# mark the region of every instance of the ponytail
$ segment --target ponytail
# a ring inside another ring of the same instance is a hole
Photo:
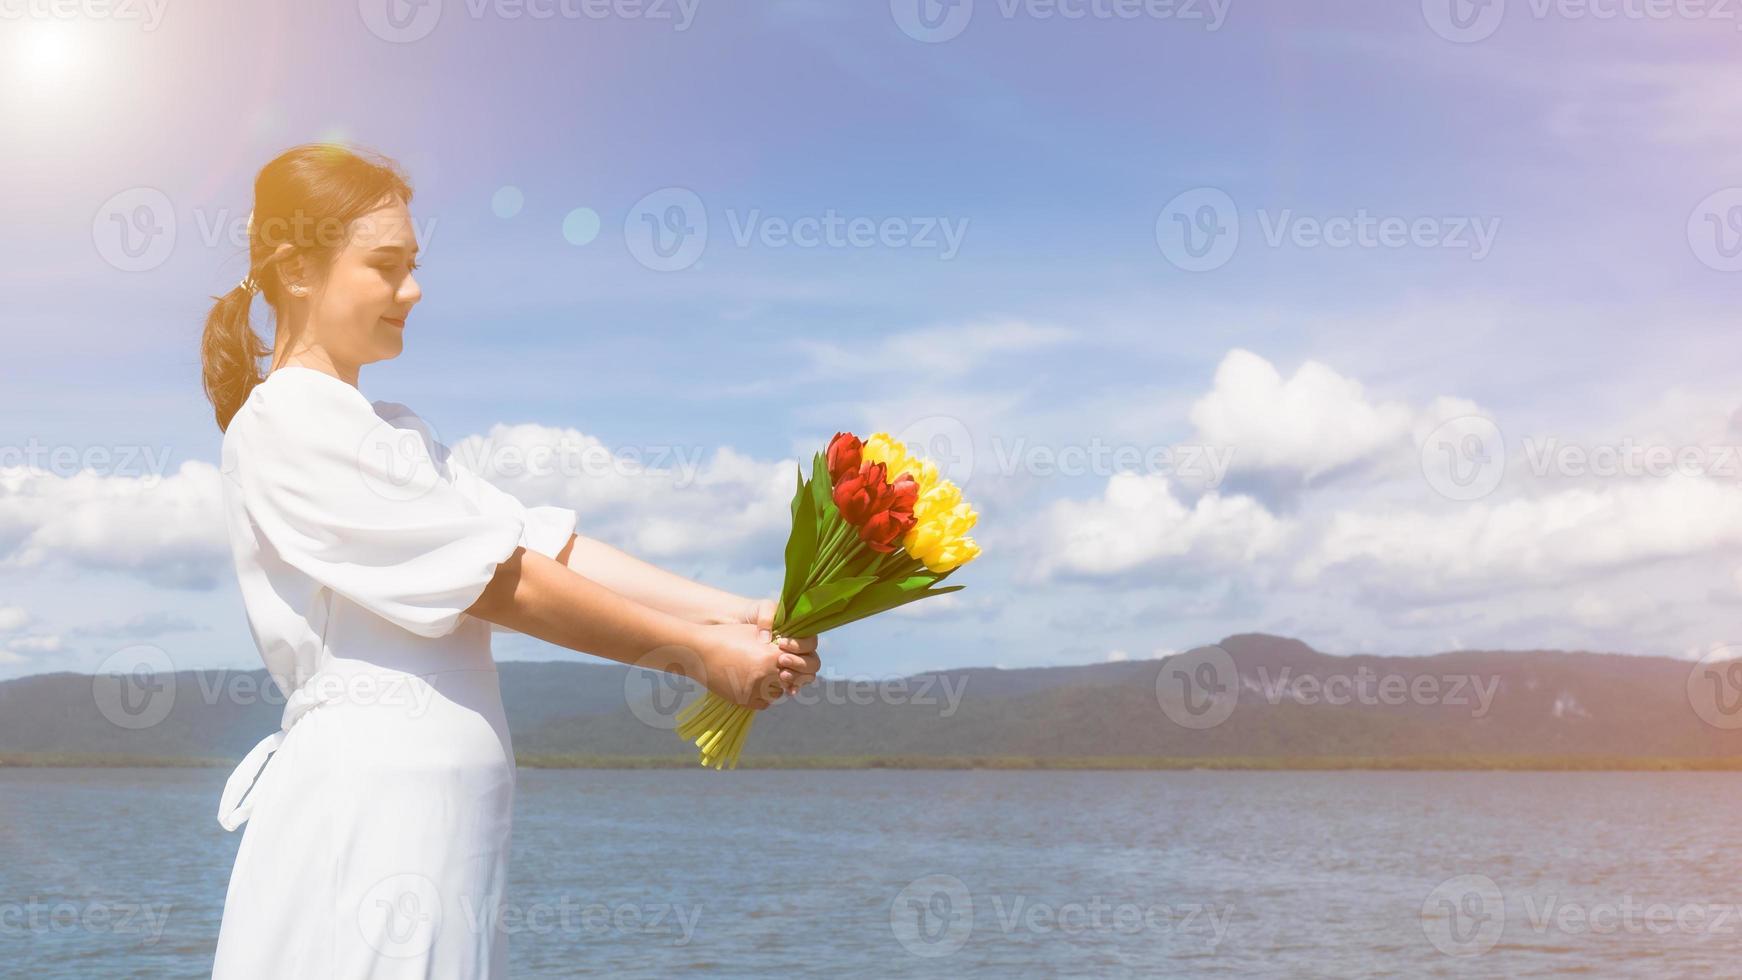
[[[218,427],[224,431],[253,388],[263,380],[259,370],[259,360],[271,354],[271,348],[258,335],[251,324],[250,311],[254,291],[241,283],[224,295],[215,297],[215,303],[207,316],[202,339],[202,361],[204,389],[213,407]]]

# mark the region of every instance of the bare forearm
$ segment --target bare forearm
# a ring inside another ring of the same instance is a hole
[[[644,661],[661,648],[681,647],[693,651],[703,647],[698,625],[625,596],[538,553],[521,548],[499,566],[497,574],[468,612],[479,618],[560,646],[628,664]],[[664,655],[655,666],[681,673]]]
[[[634,601],[690,622],[703,624],[739,622],[753,603],[750,599],[694,581],[658,567],[602,542],[576,534],[565,551],[570,569]]]

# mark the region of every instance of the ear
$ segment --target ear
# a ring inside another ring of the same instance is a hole
[[[291,254],[274,263],[274,270],[282,287],[292,296],[306,296],[308,291],[307,266],[301,254]]]

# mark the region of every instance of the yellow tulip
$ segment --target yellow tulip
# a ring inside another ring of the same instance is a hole
[[[909,473],[919,486],[914,509],[915,524],[902,538],[902,548],[933,572],[948,571],[977,557],[981,550],[966,533],[977,524],[977,513],[963,500],[960,488],[951,481],[941,478],[936,462],[913,455],[904,444],[895,440],[886,432],[876,432],[862,442],[861,460],[883,463],[891,481],[903,473]]]

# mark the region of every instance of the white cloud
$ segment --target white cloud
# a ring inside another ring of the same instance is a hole
[[[31,616],[24,608],[16,606],[0,607],[0,633],[11,633],[19,631],[31,621]]]
[[[31,569],[56,560],[84,568],[129,573],[155,585],[177,588],[208,588],[217,583],[231,562],[222,521],[222,493],[218,468],[208,463],[188,460],[171,476],[109,476],[87,470],[65,477],[34,468],[10,467],[0,470],[0,528],[10,528],[15,545],[2,559],[6,565]]]
[[[1252,497],[1208,492],[1188,506],[1174,495],[1166,475],[1122,473],[1111,476],[1101,499],[1054,501],[1041,519],[1030,573],[1041,581],[1064,573],[1084,577],[1112,577],[1144,569],[1226,570],[1275,555],[1287,537],[1287,526]]]
[[[1287,379],[1266,359],[1248,350],[1230,350],[1217,368],[1212,389],[1192,406],[1188,415],[1202,443],[1233,448],[1233,469],[1239,471],[1289,475],[1308,483],[1349,466],[1367,461],[1386,449],[1404,446],[1418,422],[1417,413],[1401,402],[1381,402],[1370,398],[1361,384],[1316,361],[1306,360]]]
[[[1695,556],[1742,545],[1742,490],[1702,478],[1675,476],[1567,489],[1534,498],[1455,504],[1429,511],[1341,511],[1331,515],[1311,549],[1294,567],[1298,583],[1314,584],[1329,570],[1358,575],[1375,591],[1427,599],[1474,595],[1522,587],[1555,585],[1659,560]]]
[[[704,460],[701,446],[606,446],[600,439],[573,429],[523,424],[494,426],[487,435],[466,437],[452,446],[454,453],[493,483],[529,504],[551,503],[574,508],[580,518],[577,531],[651,558],[746,557],[763,562],[777,561],[790,524],[790,505],[798,465],[795,460],[761,461],[723,446]]]
[[[8,649],[16,653],[33,653],[56,652],[63,648],[62,640],[59,635],[51,634],[37,634],[33,635],[13,638],[6,643]]]

